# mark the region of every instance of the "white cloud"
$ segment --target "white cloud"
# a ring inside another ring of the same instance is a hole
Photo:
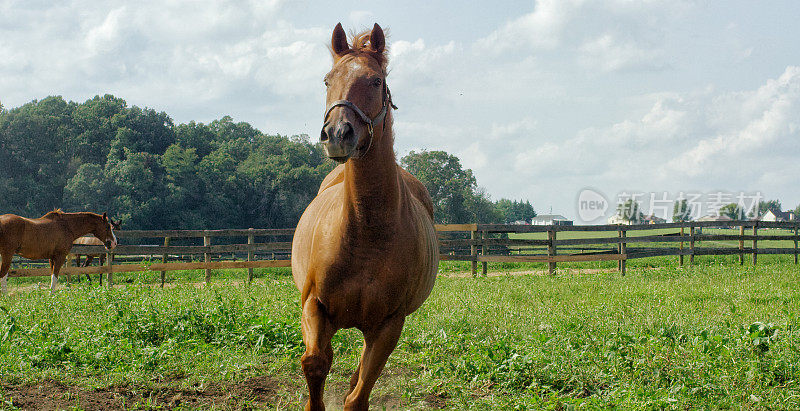
[[[143,1],[133,7],[124,2],[115,1],[89,7],[77,1],[56,9],[31,5],[29,9],[11,8],[6,20],[25,19],[25,30],[0,24],[0,50],[7,51],[3,55],[24,57],[0,65],[4,75],[0,76],[0,88],[5,91],[4,100],[17,104],[56,93],[78,99],[111,92],[136,104],[165,109],[174,115],[189,111],[196,113],[201,109],[216,119],[225,113],[244,111],[268,112],[274,96],[302,97],[309,105],[318,101],[317,94],[322,93],[321,78],[331,61],[325,46],[329,30],[296,27],[281,18],[282,1],[205,2],[202,7],[187,1],[171,2]],[[198,119],[196,114],[181,120]]]
[[[424,12],[409,20],[386,21],[396,30],[390,40],[389,85],[399,110],[395,113],[396,150],[401,156],[411,150],[444,150],[458,155],[494,197],[530,198],[539,209],[548,204],[569,215],[568,203],[582,187],[595,186],[612,190],[630,189],[751,188],[788,192],[778,186],[799,170],[798,68],[785,58],[796,45],[781,35],[753,37],[765,16],[723,16],[713,21],[706,18],[721,6],[678,0],[539,0],[526,11],[502,11],[499,24],[483,26],[466,37],[437,24],[442,17]],[[118,0],[101,3],[73,0],[52,5],[40,2],[0,2],[0,98],[6,108],[57,93],[75,101],[109,92],[136,104],[164,110],[180,121],[209,121],[228,113],[267,132],[316,134],[324,107],[322,77],[332,62],[327,49],[333,22],[341,18],[347,30],[368,27],[391,7],[346,9],[338,5],[315,5],[314,11],[283,1],[194,2],[145,0],[134,5]],[[769,60],[769,49],[782,58]],[[468,20],[452,24],[472,27]]]
[[[484,50],[507,50],[522,46],[547,49],[551,49],[559,45],[565,27],[575,12],[585,2],[581,0],[542,0],[536,2],[533,12],[524,15],[505,24],[500,28],[478,42],[478,47]]]
[[[669,65],[664,59],[665,21],[682,12],[684,6],[679,2],[657,0],[642,2],[619,0],[589,1],[582,0],[544,0],[536,2],[533,11],[508,22],[476,43],[476,51],[495,55],[511,52],[534,52],[538,53],[569,52],[579,62],[591,68],[599,68],[605,71],[661,69]]]
[[[352,25],[359,28],[362,27],[366,28],[373,26],[369,23],[376,21],[373,13],[367,10],[355,10],[350,12],[349,18]]]
[[[605,33],[598,38],[584,43],[580,48],[582,62],[589,68],[599,68],[605,71],[614,71],[632,69],[661,69],[666,65],[662,61],[662,51],[648,47],[644,47],[629,39],[622,41],[613,34]]]
[[[719,176],[727,172],[744,175],[757,179],[769,172],[782,160],[792,160],[800,156],[800,76],[800,67],[790,65],[779,78],[769,80],[755,91],[727,93],[716,97],[709,105],[708,125],[716,132],[683,151],[681,155],[668,163],[671,169],[691,177],[708,175]],[[783,172],[795,175],[800,171],[800,163],[791,161],[791,165]]]

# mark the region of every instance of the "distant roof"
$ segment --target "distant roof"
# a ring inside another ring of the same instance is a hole
[[[763,218],[766,213],[770,213],[774,215],[777,219],[782,219],[786,221],[791,221],[793,216],[793,212],[791,211],[787,211],[783,212],[779,211],[767,210],[761,218]]]
[[[562,215],[542,214],[544,215],[539,215],[533,218],[533,220],[543,221],[548,220],[567,220],[569,219]]]
[[[723,215],[709,215],[698,218],[696,221],[731,221],[734,220],[727,216]]]

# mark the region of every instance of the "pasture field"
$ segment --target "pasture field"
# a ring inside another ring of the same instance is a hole
[[[427,303],[407,320],[403,335],[372,395],[372,407],[392,409],[505,409],[576,408],[670,409],[707,408],[800,409],[800,268],[781,260],[761,259],[756,267],[706,259],[687,268],[630,266],[626,277],[612,270],[561,271],[555,277],[528,273],[544,265],[490,265],[490,273],[523,271],[477,278],[442,274]],[[175,286],[163,289],[154,286],[158,272],[119,277],[115,290],[91,286],[83,279],[52,295],[31,285],[31,279],[12,279],[19,290],[0,300],[0,408],[30,408],[35,405],[66,409],[174,409],[301,409],[307,391],[298,363],[303,350],[299,328],[299,298],[287,270],[261,270],[253,286],[244,286],[242,270],[216,273],[212,287],[196,286],[203,273],[173,273]],[[339,408],[360,351],[360,332],[341,330],[333,340],[335,359],[326,387],[327,405]],[[462,271],[462,263],[442,265],[442,273]]]

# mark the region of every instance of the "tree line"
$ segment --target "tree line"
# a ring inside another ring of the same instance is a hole
[[[306,206],[316,194],[321,181],[336,165],[324,155],[320,146],[309,141],[307,136],[266,135],[246,122],[236,122],[227,116],[207,124],[196,122],[177,124],[164,112],[128,105],[123,99],[107,94],[78,103],[55,96],[10,109],[0,108],[0,212],[36,217],[56,208],[72,211],[107,211],[120,220],[126,229],[164,229],[279,228],[295,226]],[[443,151],[410,152],[399,161],[426,185],[434,200],[436,221],[440,223],[502,223],[531,218],[536,215],[530,202],[504,199],[495,202],[479,187],[471,170],[462,167],[458,158]]]
[[[720,216],[725,216],[735,220],[746,220],[757,219],[765,215],[768,211],[772,211],[775,216],[785,212],[780,201],[776,199],[772,200],[759,201],[757,207],[748,210],[737,203],[731,203],[721,206],[717,211]],[[630,222],[637,223],[642,222],[645,218],[641,205],[633,199],[629,199],[617,205],[617,215]],[[691,203],[686,199],[681,199],[673,202],[673,209],[672,222],[686,222],[691,221],[694,214],[694,209]],[[791,211],[795,219],[800,218],[800,204],[794,209],[785,211]]]

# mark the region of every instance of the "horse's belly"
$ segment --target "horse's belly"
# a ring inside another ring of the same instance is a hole
[[[51,249],[44,249],[28,247],[22,246],[16,253],[16,254],[28,259],[50,259],[53,253]]]

